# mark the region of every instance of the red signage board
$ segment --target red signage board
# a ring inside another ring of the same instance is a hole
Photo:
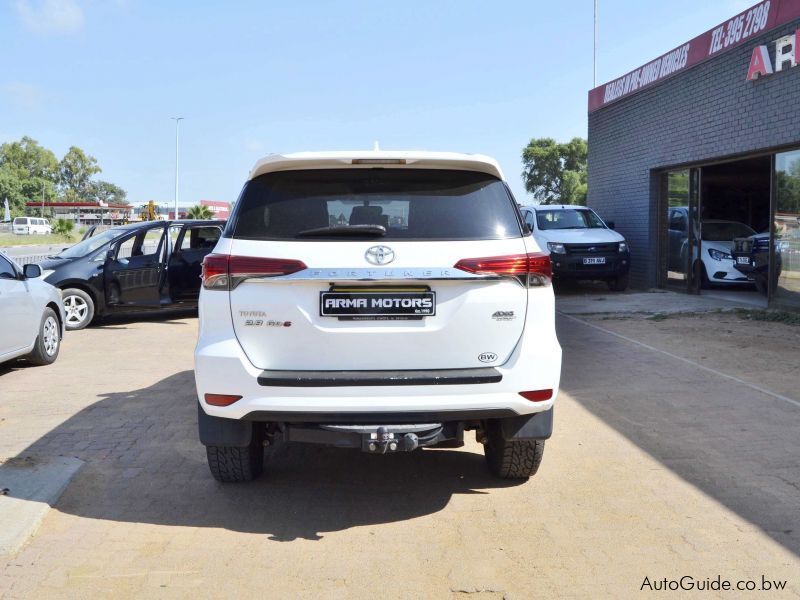
[[[784,24],[792,20],[800,18],[800,0],[764,0],[716,27],[698,36],[686,43],[617,79],[589,91],[589,113],[655,84],[742,44],[764,32]]]

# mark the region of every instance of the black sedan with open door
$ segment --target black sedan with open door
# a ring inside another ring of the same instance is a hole
[[[97,232],[41,263],[45,280],[61,290],[66,312],[66,329],[73,330],[85,328],[95,317],[113,313],[195,306],[199,295],[202,261],[213,249],[221,235],[225,222],[220,220],[178,220],[134,223]]]

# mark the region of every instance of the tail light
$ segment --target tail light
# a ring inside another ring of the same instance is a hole
[[[549,254],[539,253],[522,254],[493,257],[462,259],[456,263],[455,268],[468,272],[481,275],[495,275],[515,278],[526,287],[536,287],[550,284],[552,277],[552,268]]]
[[[287,275],[303,270],[307,268],[303,262],[299,260],[208,254],[203,261],[202,276],[203,287],[210,290],[233,290],[243,281],[249,278],[272,277]]]

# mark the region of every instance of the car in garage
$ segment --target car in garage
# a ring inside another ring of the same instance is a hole
[[[630,252],[625,238],[613,229],[613,223],[607,224],[589,207],[570,205],[539,205],[520,207],[526,226],[540,247],[550,252],[554,278],[564,280],[604,280],[611,291],[623,291],[629,286]]]
[[[769,272],[770,236],[769,232],[743,237],[738,237],[733,240],[731,254],[735,269],[741,273],[756,286],[757,290],[764,296],[769,295]],[[780,240],[777,244],[774,256],[772,284],[776,285],[782,270],[782,251],[789,246],[786,241]]]
[[[553,407],[559,384],[562,352],[556,337],[550,254],[525,232],[521,214],[495,160],[484,156],[451,153],[366,151],[271,155],[255,164],[217,247],[204,260],[195,364],[200,442],[205,445],[211,475],[223,482],[252,480],[263,470],[265,444],[316,443],[383,454],[463,444],[464,431],[474,431],[483,448],[490,471],[500,478],[528,478],[537,472],[553,422]]]
[[[32,364],[45,365],[52,363],[57,359],[64,332],[65,320],[65,313],[60,293],[57,289],[43,280],[41,269],[38,265],[30,264],[21,268],[7,256],[0,251],[0,317],[2,321],[0,340],[0,363],[17,358],[24,358]]]
[[[224,224],[223,220],[178,220],[134,223],[96,232],[91,236],[40,263],[47,281],[61,290],[66,312],[66,329],[77,330],[86,327],[96,317],[114,313],[196,306],[200,285],[202,259],[212,251],[220,237]]]
[[[700,279],[701,288],[707,289],[713,285],[721,286],[752,283],[748,276],[737,269],[732,250],[735,238],[749,238],[757,234],[749,225],[735,221],[716,219],[706,219],[700,222],[701,249],[698,257],[697,249],[693,252],[692,265]],[[670,207],[668,211],[668,261],[669,271],[685,272],[687,265],[688,239],[688,207]]]

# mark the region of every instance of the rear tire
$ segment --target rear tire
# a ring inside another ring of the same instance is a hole
[[[47,365],[53,363],[57,358],[60,350],[61,334],[61,327],[57,316],[53,309],[46,307],[43,313],[38,334],[35,342],[33,351],[26,357],[31,364],[38,365]]]
[[[626,290],[629,284],[629,278],[628,274],[627,274],[608,280],[607,284],[610,291],[618,292],[622,292]]]
[[[61,291],[66,314],[66,329],[71,331],[86,328],[94,317],[95,309],[94,301],[91,296],[86,292],[77,288],[68,288]]]
[[[490,433],[484,447],[485,458],[492,474],[503,479],[527,479],[536,474],[541,463],[545,444],[545,440],[515,441],[508,441],[503,439],[498,430]]]
[[[263,470],[264,454],[263,446],[254,437],[254,441],[248,446],[243,447],[227,446],[206,446],[208,464],[212,475],[216,480],[224,483],[243,482],[251,481],[257,478]]]

